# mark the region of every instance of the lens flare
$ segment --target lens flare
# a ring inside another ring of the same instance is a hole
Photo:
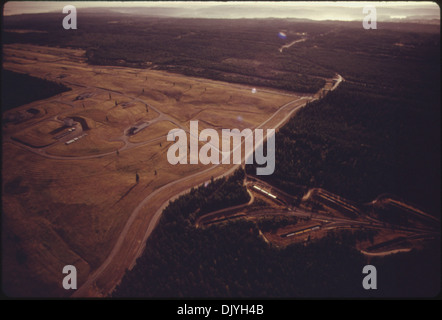
[[[286,39],[287,37],[287,35],[283,32],[282,31],[278,33],[278,37],[282,39]]]

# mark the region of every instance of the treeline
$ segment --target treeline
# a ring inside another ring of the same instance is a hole
[[[293,54],[294,59],[298,56],[309,59],[344,76],[346,80],[338,88],[319,101],[309,104],[297,113],[276,135],[276,169],[272,176],[264,178],[290,193],[299,195],[299,185],[309,188],[321,187],[357,202],[369,202],[382,193],[392,193],[416,204],[435,215],[440,216],[440,81],[439,40],[434,33],[424,33],[381,31],[371,36],[358,29],[349,31],[337,30],[328,35],[303,42]],[[247,166],[246,170],[252,174],[255,170]],[[395,43],[404,43],[407,47],[396,46]]]
[[[228,207],[246,203],[249,201],[250,197],[243,183],[245,175],[244,170],[238,169],[228,178],[224,177],[214,180],[212,178],[210,183],[206,186],[202,186],[196,189],[194,187],[185,198],[176,200],[172,206],[177,206],[184,209],[189,215],[184,217],[192,224],[196,221],[197,218],[207,213]]]
[[[257,221],[257,224],[259,228],[262,232],[268,232],[275,231],[280,228],[290,225],[296,225],[298,222],[298,218],[293,216],[277,216],[275,217],[266,217],[262,218]]]
[[[385,28],[369,31],[358,26],[354,28],[340,27],[324,36],[311,37],[306,41],[298,44],[297,49],[288,51],[292,56],[292,60],[305,59],[328,70],[333,70],[341,75],[347,80],[361,84],[364,88],[373,89],[381,94],[395,97],[406,98],[421,102],[423,108],[428,103],[434,102],[435,94],[439,91],[440,75],[440,47],[439,32],[437,28],[431,32],[423,32],[411,31],[404,26],[402,30],[394,30]]]
[[[71,90],[71,89],[63,85],[63,84],[38,78],[23,74],[3,69],[1,74],[2,80],[1,84],[2,94],[1,103],[2,109],[2,113],[7,110],[38,100],[45,99],[60,93]]]
[[[439,66],[439,31],[437,26],[386,23],[379,30],[364,30],[359,23],[347,22],[308,22],[286,19],[245,19],[241,20],[159,18],[136,15],[123,15],[106,11],[81,10],[77,22],[83,27],[67,34],[60,26],[60,17],[56,14],[42,14],[5,17],[4,43],[22,42],[35,44],[72,47],[86,49],[89,63],[103,65],[126,65],[132,67],[153,67],[205,78],[249,84],[271,86],[280,89],[311,93],[317,91],[323,84],[323,80],[313,77],[332,77],[336,71],[348,80],[360,82],[367,86],[381,82],[383,89],[389,89],[391,94],[397,94],[400,87],[402,96],[412,98],[417,94],[425,99],[426,84],[438,91]],[[306,33],[307,41],[298,43],[282,52],[278,52],[281,46],[301,37],[299,33]],[[35,29],[48,33],[22,33],[8,32],[8,29]],[[430,81],[421,81],[415,75],[424,72]],[[285,30],[288,39],[282,40],[277,36],[280,30]],[[415,90],[408,90],[411,85]]]
[[[368,229],[350,230],[346,229],[342,230],[336,229],[338,230],[329,231],[328,234],[336,239],[337,243],[344,244],[352,246],[356,245],[357,242],[370,241],[373,245],[374,237],[380,232],[375,229]]]
[[[178,297],[195,298],[220,297],[278,298],[321,297],[376,297],[433,296],[436,292],[440,277],[440,261],[436,260],[433,248],[422,253],[417,251],[403,255],[396,255],[370,262],[349,244],[355,241],[370,240],[374,235],[374,231],[360,230],[354,232],[330,233],[323,239],[310,242],[307,247],[302,243],[279,249],[269,246],[258,234],[258,227],[253,223],[242,220],[232,221],[222,226],[214,226],[202,229],[195,229],[187,218],[193,208],[189,205],[193,197],[183,196],[178,202],[166,208],[160,222],[147,242],[145,250],[131,271],[127,271],[122,281],[112,294],[114,298],[136,297],[151,298],[174,298]],[[377,266],[379,277],[377,290],[366,291],[362,287],[362,268],[369,263]],[[416,275],[410,278],[410,272]]]
[[[8,29],[35,28],[46,33],[23,33],[5,32],[4,43],[22,42],[43,45],[65,46],[85,49],[87,61],[92,64],[101,65],[114,65],[144,68],[151,67],[189,75],[256,86],[266,86],[291,91],[313,93],[319,90],[324,84],[324,80],[317,77],[332,77],[334,73],[305,59],[293,59],[287,50],[279,52],[281,46],[300,37],[299,33],[306,32],[311,36],[327,30],[328,25],[320,23],[310,23],[271,19],[247,20],[166,19],[125,15],[124,18],[116,14],[96,12],[92,15],[85,12],[78,15],[78,24],[83,26],[69,34],[55,27],[59,22],[59,17],[52,14],[33,15],[26,17],[9,17],[4,21]],[[278,32],[285,29],[288,36],[286,40],[279,39]]]
[[[300,185],[310,188],[321,187],[349,199],[362,203],[371,201],[381,193],[391,193],[418,204],[435,214],[439,214],[439,158],[440,143],[438,119],[423,109],[430,106],[413,106],[409,100],[356,90],[359,85],[344,83],[336,91],[332,92],[320,101],[309,104],[304,108],[282,128],[278,131],[275,155],[276,163],[274,175],[267,178],[287,192],[294,194]],[[247,165],[246,170],[252,174],[256,171]]]
[[[355,250],[345,245],[339,245],[334,237],[328,237],[307,247],[301,244],[277,250],[266,244],[258,234],[258,228],[254,223],[241,220],[230,222],[223,226],[214,226],[196,230],[192,223],[192,213],[199,208],[203,198],[207,208],[217,201],[213,196],[217,193],[234,196],[235,191],[227,184],[220,183],[216,180],[208,185],[197,188],[191,194],[180,197],[166,208],[158,225],[147,242],[145,250],[133,269],[126,273],[121,283],[113,293],[113,297],[279,297],[356,296],[364,295],[361,284],[360,271],[365,262],[364,257]],[[228,180],[234,184],[241,185],[243,173],[238,172]],[[276,224],[288,222],[283,219]]]
[[[325,85],[325,80],[320,78],[316,78],[304,75],[292,74],[278,74],[271,77],[258,77],[251,75],[243,74],[240,68],[237,69],[237,73],[228,73],[211,69],[203,69],[191,68],[187,66],[162,66],[158,69],[166,70],[190,76],[208,78],[221,81],[244,84],[255,86],[270,87],[283,90],[308,93],[315,93]]]
[[[330,232],[323,240],[311,242],[307,247],[301,243],[277,250],[267,244],[259,235],[258,228],[297,222],[282,218],[270,223],[262,221],[259,225],[242,220],[233,221],[221,226],[213,226],[197,230],[192,223],[192,215],[199,207],[203,198],[207,199],[206,205],[217,201],[212,196],[219,192],[227,193],[231,186],[215,181],[206,186],[202,186],[193,190],[191,195],[185,195],[173,202],[165,209],[158,225],[146,243],[146,247],[133,269],[127,272],[119,285],[112,294],[113,298],[130,297],[157,298],[194,297],[198,298],[217,297],[290,297],[375,297],[432,296],[437,285],[439,265],[432,250],[388,257],[383,260],[370,261],[382,276],[377,290],[366,291],[362,287],[362,267],[369,263],[366,258],[351,246],[355,241],[372,240],[376,231],[362,230],[339,232]],[[233,177],[229,178],[231,184],[241,185],[244,173],[238,170]],[[419,275],[418,281],[409,278],[410,272],[414,272]],[[403,266],[413,265],[413,270],[398,266]]]

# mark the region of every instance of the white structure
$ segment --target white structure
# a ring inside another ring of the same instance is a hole
[[[73,123],[74,122],[72,118],[65,118],[63,121],[65,126],[72,127]]]

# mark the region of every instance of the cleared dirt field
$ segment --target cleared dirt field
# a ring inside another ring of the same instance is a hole
[[[294,94],[259,87],[254,94],[250,87],[194,78],[152,70],[86,65],[83,51],[26,45],[4,45],[4,69],[60,82],[71,87],[71,91],[25,105],[7,112],[26,112],[30,107],[39,110],[38,114],[18,123],[5,123],[3,127],[2,164],[3,208],[4,248],[2,257],[6,292],[13,296],[60,296],[71,294],[61,287],[63,265],[71,264],[77,266],[79,287],[89,281],[78,294],[82,296],[96,296],[108,294],[140,253],[146,238],[167,201],[192,187],[229,171],[234,166],[172,165],[168,163],[166,155],[171,142],[165,141],[168,130],[175,128],[189,129],[189,120],[199,120],[199,129],[214,128],[221,134],[221,128],[273,128],[298,106],[308,101]],[[73,118],[77,130],[59,139],[54,139],[52,132],[67,132],[62,123],[65,118]],[[135,125],[149,122],[148,126],[132,136],[125,134]],[[141,178],[138,184],[135,178],[137,172]],[[70,144],[65,142],[77,137],[76,141]]]
[[[14,138],[18,139],[24,143],[31,145],[35,147],[41,147],[55,142],[53,135],[50,134],[51,131],[58,129],[61,125],[58,121],[49,120],[42,123],[40,123],[28,129],[22,131],[14,136]]]

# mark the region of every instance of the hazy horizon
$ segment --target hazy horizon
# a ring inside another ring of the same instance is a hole
[[[354,21],[362,20],[364,16],[361,9],[366,5],[375,6],[377,10],[378,20],[423,20],[440,19],[440,10],[438,5],[433,2],[316,2],[204,2],[169,2],[153,1],[145,2],[137,1],[133,2],[111,1],[107,2],[95,1],[59,1],[10,1],[4,5],[3,16],[38,13],[61,12],[65,5],[74,5],[78,9],[89,8],[108,9],[116,12],[134,14],[186,18],[225,18],[229,19],[252,18],[293,18],[317,20],[331,20]]]

